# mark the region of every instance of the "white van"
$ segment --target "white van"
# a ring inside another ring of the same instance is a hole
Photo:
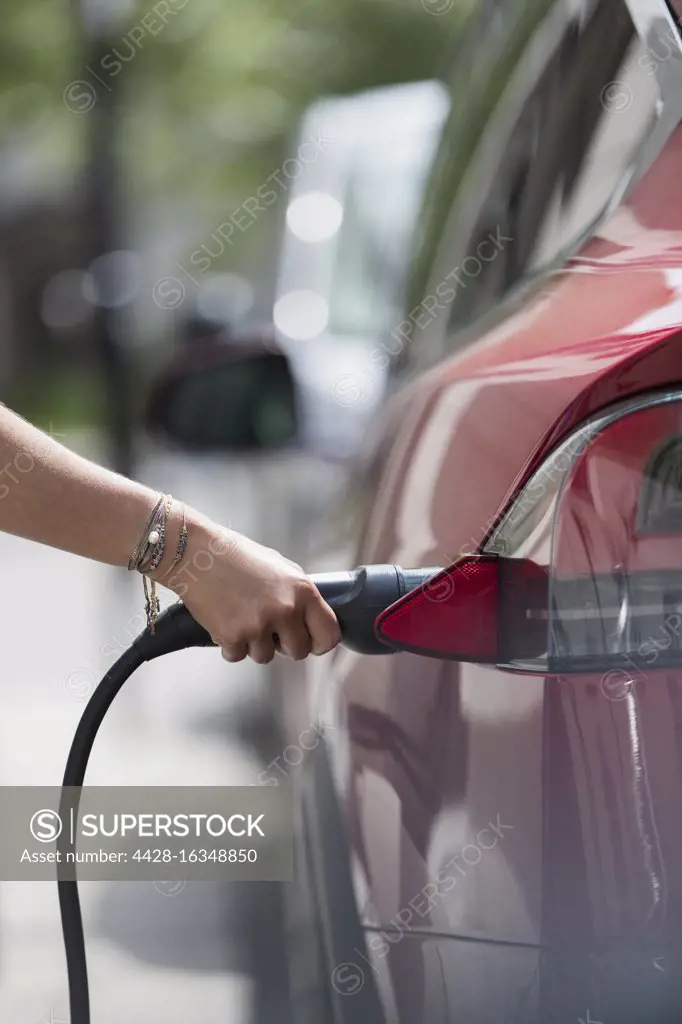
[[[273,316],[278,341],[290,358],[301,391],[303,444],[320,453],[342,458],[353,453],[384,390],[387,369],[370,355],[402,319],[398,302],[405,277],[424,186],[448,109],[447,91],[437,80],[381,88],[347,97],[322,99],[311,106],[301,120],[297,143],[300,152],[307,140],[324,139],[289,193]]]

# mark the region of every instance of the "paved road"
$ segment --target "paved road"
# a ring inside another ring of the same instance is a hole
[[[73,731],[91,690],[112,661],[111,648],[126,646],[138,630],[142,593],[139,578],[0,534],[0,565],[2,569],[2,715],[0,719],[0,784],[58,784]],[[253,987],[242,946],[245,887],[195,881],[174,897],[158,892],[152,883],[90,883],[82,887],[94,1024],[189,1024],[251,1024]],[[120,695],[105,724],[93,754],[88,780],[91,784],[252,784],[260,769],[256,754],[238,738],[241,730],[266,693],[264,671],[250,663],[228,666],[215,651],[187,651],[145,667]],[[0,1018],[4,1024],[68,1024],[67,995],[56,889],[51,883],[1,883],[0,888]],[[177,494],[228,524],[276,544],[286,502],[263,501],[261,482],[270,469],[156,455],[145,463],[143,475],[148,482]]]

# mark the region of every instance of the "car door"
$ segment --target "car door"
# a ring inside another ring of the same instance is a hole
[[[537,466],[586,419],[618,399],[680,385],[680,261],[682,257],[681,138],[666,90],[679,65],[679,37],[663,4],[645,46],[628,6],[618,0],[486,4],[453,57],[453,108],[423,219],[413,292],[389,344],[406,378],[387,417],[382,464],[375,467],[357,561],[418,565],[449,564],[463,552],[479,550],[504,508]],[[655,748],[657,730],[680,712],[676,680],[635,729],[639,713],[589,673],[560,682],[486,665],[459,665],[405,653],[373,660],[342,650],[318,700],[329,732],[330,759],[351,845],[355,894],[387,1019],[404,1022],[666,1020],[679,1010],[679,917],[663,909],[662,865],[667,865],[665,907],[677,907],[682,891],[673,864],[682,835],[672,820],[682,809],[682,790],[669,781],[680,765],[677,736],[667,729],[668,752],[644,787],[640,740]],[[652,846],[653,820],[663,807],[671,818]],[[619,878],[608,885],[609,865]]]

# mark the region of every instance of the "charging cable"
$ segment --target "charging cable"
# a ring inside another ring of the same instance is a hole
[[[93,744],[106,714],[123,685],[142,664],[170,653],[190,647],[215,646],[209,634],[191,615],[184,605],[178,603],[173,605],[158,618],[154,634],[146,629],[106,673],[89,700],[76,730],[65,767],[59,811],[63,821],[72,809],[77,819],[79,800],[64,791],[66,787],[82,787]],[[378,655],[395,653],[376,636],[374,624],[378,615],[405,594],[426,582],[438,569],[405,570],[393,565],[362,566],[356,570],[314,575],[310,578],[338,617],[343,645],[362,654]],[[69,842],[64,830],[57,840],[57,849],[62,852],[57,865],[60,911],[66,956],[70,1006],[70,1024],[90,1024],[89,988],[82,918],[77,881],[63,876]]]

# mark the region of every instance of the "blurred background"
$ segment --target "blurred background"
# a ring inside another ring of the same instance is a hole
[[[290,194],[302,171],[295,164],[282,168],[287,157],[296,158],[301,115],[317,99],[434,77],[453,28],[467,8],[466,0],[433,0],[432,9],[453,7],[442,16],[431,16],[420,0],[291,0],[169,0],[154,5],[121,0],[85,0],[78,2],[6,0],[0,66],[1,195],[0,312],[3,339],[0,378],[5,399],[36,419],[92,428],[111,427],[115,412],[107,404],[108,391],[116,386],[117,428],[121,433],[138,406],[150,368],[181,336],[183,322],[195,309],[257,324],[272,319],[283,227]],[[310,167],[333,151],[333,141],[317,147],[312,133],[303,157]],[[133,442],[120,437],[121,459]],[[242,205],[255,196],[261,209]]]
[[[444,54],[459,38],[474,0],[123,0],[4,0],[0,53],[0,398],[70,447],[191,503],[216,519],[276,547],[311,569],[323,549],[332,569],[346,566],[345,523],[357,511],[342,497],[400,352],[400,294],[425,182],[449,102],[438,77]],[[202,1020],[205,1024],[286,1019],[273,984],[263,996],[260,969],[278,954],[264,887],[194,883],[175,891],[148,883],[108,885],[83,885],[94,1016],[97,1023]],[[125,574],[0,534],[4,587],[3,713],[0,719],[0,780],[4,785],[58,784],[74,727],[99,677],[142,627],[142,588]],[[148,667],[117,701],[94,752],[89,782],[103,784],[254,784],[278,743],[271,695],[278,671],[227,665],[212,651],[189,651]],[[9,1024],[69,1020],[56,892],[52,886],[3,883],[0,887],[0,1017]],[[218,374],[225,383],[219,402],[204,386]]]

